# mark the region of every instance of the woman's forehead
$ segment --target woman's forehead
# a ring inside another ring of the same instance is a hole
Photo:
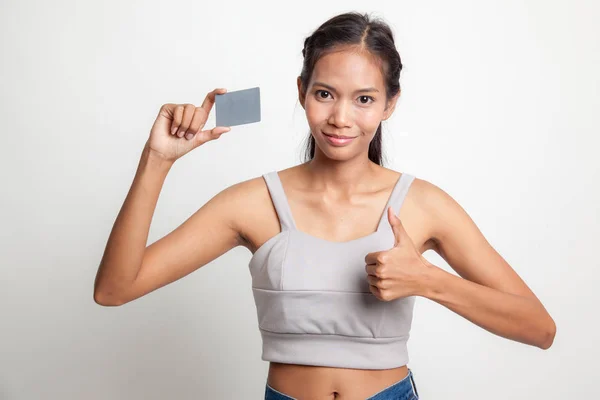
[[[322,82],[342,91],[351,91],[368,87],[374,87],[382,90],[384,84],[381,65],[377,58],[364,52],[350,51],[337,51],[325,55],[320,58],[315,65],[312,77],[312,82]]]

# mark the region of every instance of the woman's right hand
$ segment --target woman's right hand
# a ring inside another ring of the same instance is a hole
[[[215,89],[207,95],[200,107],[196,107],[192,104],[173,104],[169,103],[162,106],[152,127],[150,135],[146,145],[150,152],[154,153],[167,161],[173,162],[197,147],[211,140],[219,138],[221,134],[227,132],[232,128],[226,127],[218,127],[208,130],[200,130],[204,127],[215,100],[215,94],[225,94],[227,89]]]

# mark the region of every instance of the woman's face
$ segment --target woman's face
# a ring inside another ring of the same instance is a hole
[[[320,58],[316,64],[307,90],[303,94],[300,79],[298,77],[298,86],[300,101],[305,110],[309,126],[317,146],[316,152],[321,151],[330,159],[345,160],[363,155],[367,158],[369,145],[381,121],[387,119],[393,111],[398,96],[391,99],[386,108],[386,96],[384,79],[379,65],[367,54],[351,50],[344,50],[330,53]],[[347,137],[343,138],[331,137],[336,135]]]

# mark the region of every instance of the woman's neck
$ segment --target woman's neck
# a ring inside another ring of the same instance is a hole
[[[354,192],[372,182],[378,171],[381,167],[373,162],[367,157],[340,161],[331,159],[322,154],[316,152],[314,158],[305,164],[305,170],[311,186],[322,189],[348,193]]]

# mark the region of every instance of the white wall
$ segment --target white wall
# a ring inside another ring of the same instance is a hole
[[[598,357],[598,262],[594,248],[600,236],[598,146],[600,97],[599,3],[591,1],[325,1],[291,4],[284,2],[121,1],[2,1],[0,12],[2,156],[0,307],[0,399],[260,399],[263,395],[268,364],[260,359],[260,341],[247,266],[251,253],[240,246],[179,281],[119,308],[100,307],[92,299],[93,281],[110,230],[132,181],[141,151],[160,106],[168,102],[200,104],[207,92],[219,86],[231,91],[261,86],[263,122],[239,127],[177,161],[166,181],[151,226],[149,244],[170,232],[219,191],[231,184],[300,163],[300,150],[308,128],[295,90],[304,38],[329,17],[348,10],[371,12],[392,24],[404,66],[401,79],[402,97],[384,132],[385,151],[392,167],[431,181],[451,194],[469,213],[492,244],[521,275],[555,318],[558,329],[554,345],[546,351],[492,335],[437,303],[418,297],[409,349],[412,368],[422,399],[525,399],[600,398],[595,369]],[[435,252],[425,256],[439,267],[452,271]]]

